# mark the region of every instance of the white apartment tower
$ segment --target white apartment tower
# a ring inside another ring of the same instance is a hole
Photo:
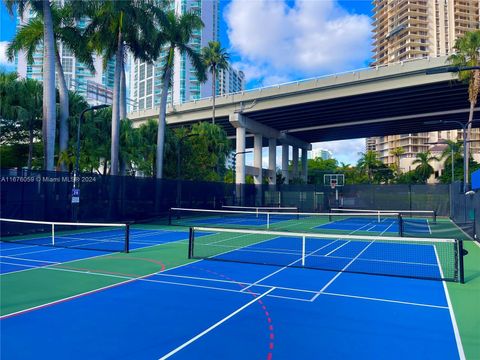
[[[131,59],[131,80],[130,97],[133,101],[133,105],[131,111],[135,111],[153,108],[159,106],[161,93],[164,58],[162,57],[152,65],[142,61]],[[219,27],[219,0],[170,0],[170,8],[178,14],[182,14],[190,11],[198,14],[201,18],[204,24],[203,28],[194,32],[190,45],[195,51],[200,52],[203,47],[207,46],[209,41],[218,41]],[[190,62],[186,55],[176,53],[175,57],[172,86],[169,92],[168,99],[168,103],[182,103],[191,100],[207,97],[212,95],[212,85],[210,77],[206,82],[200,83]]]
[[[68,89],[76,91],[87,99],[91,104],[111,102],[111,89],[113,89],[114,71],[114,61],[109,61],[106,68],[104,70],[102,57],[94,55],[94,59],[95,73],[92,73],[82,62],[78,61],[69,49],[60,43],[58,49],[61,59],[64,74]],[[15,59],[15,63],[16,71],[20,77],[27,78],[31,78],[39,81],[43,81],[43,46],[39,46],[36,51],[33,57],[33,63],[28,63],[27,58],[24,52],[19,52]],[[24,12],[23,17],[17,16],[17,31],[22,26],[29,22],[30,19],[36,16],[36,13],[27,6]],[[79,28],[86,26],[87,22],[83,20],[78,23]]]
[[[227,69],[223,71],[223,69],[219,71],[217,87],[217,95],[221,95],[243,91],[245,88],[245,76],[243,72],[235,69],[229,65]]]
[[[373,0],[373,35],[374,59],[373,66],[428,57],[442,56],[451,54],[456,39],[466,33],[480,28],[480,0]],[[429,150],[432,145],[427,143],[436,142],[441,139],[462,140],[462,132],[454,130],[428,133],[416,133],[370,138],[366,140],[366,150],[376,150],[381,160],[387,164],[394,164],[396,160],[391,151],[400,146],[404,151],[400,163],[401,170],[406,171],[413,169],[412,163],[417,153]],[[473,157],[480,161],[480,142],[472,142],[471,146]],[[472,140],[480,140],[480,129],[472,129]]]

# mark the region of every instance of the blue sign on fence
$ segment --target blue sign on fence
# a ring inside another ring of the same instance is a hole
[[[480,170],[476,170],[478,171],[473,172],[471,177],[472,185],[472,189],[475,190],[479,190],[480,188]]]
[[[80,189],[73,188],[72,191],[72,196],[77,197],[81,196],[80,195]]]

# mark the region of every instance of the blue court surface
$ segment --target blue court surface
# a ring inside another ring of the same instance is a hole
[[[123,248],[123,234],[118,231],[109,230],[100,232],[96,231],[91,233],[83,232],[80,234],[69,234],[68,239],[60,239],[59,243],[65,246],[71,246],[72,248],[55,247],[47,246],[39,246],[35,244],[49,244],[51,240],[50,236],[41,237],[37,237],[24,243],[0,242],[0,274],[5,273],[58,264],[83,259],[108,255],[110,250],[119,248]],[[188,233],[184,231],[177,231],[141,229],[130,229],[130,249],[132,250],[154,246],[159,244],[172,242],[188,238]],[[92,250],[92,248],[96,248],[101,250]]]
[[[399,233],[399,224],[397,220],[393,219],[382,219],[378,221],[367,218],[348,217],[348,218],[330,222],[316,227],[316,229],[323,229],[345,231],[358,231],[376,233]],[[427,219],[409,219],[404,222],[404,231],[405,231],[411,234],[431,234],[431,229]]]
[[[205,260],[199,260],[141,278],[125,279],[119,284],[35,309],[3,317],[1,321],[1,359],[220,359],[426,359],[461,359],[463,352],[445,283],[438,281],[309,269]],[[372,261],[378,253],[373,243],[355,244],[344,241],[329,244],[329,253],[340,259],[348,253],[349,260],[342,268],[364,266],[361,259]],[[17,257],[41,264],[69,260],[78,256],[65,249],[44,252],[18,253],[6,246],[3,260]],[[420,255],[437,274],[441,270],[430,248]],[[277,238],[263,248],[270,252],[281,252],[282,239]],[[387,260],[412,263],[420,260],[411,257]],[[167,243],[176,236],[186,238],[186,233],[163,237]],[[307,248],[308,254],[317,254],[321,246]],[[31,266],[19,260],[18,266]],[[240,250],[232,252],[242,255],[247,252]],[[293,254],[293,261],[298,261],[298,254]],[[51,255],[56,251],[65,256]],[[90,251],[79,250],[94,256]],[[88,276],[113,276],[98,274]]]
[[[237,226],[244,227],[282,229],[283,226],[294,231],[321,230],[337,231],[341,233],[356,231],[375,234],[384,233],[391,235],[399,233],[399,224],[397,218],[382,218],[379,220],[370,217],[340,216],[338,220],[333,219],[329,221],[328,215],[322,216],[310,216],[290,214],[281,214],[269,215],[267,219],[267,214],[237,214],[239,215],[217,216],[210,216],[202,218],[187,220],[188,226],[228,226],[233,227]],[[418,234],[431,234],[431,229],[428,219],[421,219],[409,218],[404,220],[403,226],[403,230],[413,235]]]

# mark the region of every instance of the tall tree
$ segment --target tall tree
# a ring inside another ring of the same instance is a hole
[[[122,89],[122,74],[124,74],[124,61],[127,48],[137,59],[149,60],[150,47],[155,31],[155,19],[161,12],[157,1],[151,0],[128,0],[122,1],[110,0],[92,1],[88,10],[91,20],[86,32],[91,38],[92,43],[97,52],[103,55],[105,62],[113,58],[115,62],[112,113],[111,144],[111,175],[117,175],[119,168],[120,117],[125,111],[120,108],[121,99],[125,97],[125,93]]]
[[[212,124],[215,124],[215,110],[216,88],[216,81],[219,71],[228,69],[228,65],[229,55],[225,49],[221,47],[220,43],[216,41],[210,41],[207,46],[202,49],[202,57],[205,67],[209,70],[212,75]]]
[[[68,133],[69,103],[69,92],[63,70],[60,53],[60,42],[66,50],[67,49],[92,72],[95,72],[92,53],[89,49],[87,40],[76,26],[72,8],[68,3],[62,7],[52,4],[51,10],[54,28],[55,42],[55,61],[57,73],[59,94],[59,153],[67,151],[69,135]],[[12,60],[14,56],[20,51],[25,51],[29,63],[33,63],[34,59],[33,57],[38,47],[42,45],[44,24],[42,14],[38,14],[29,20],[29,22],[21,27],[12,40],[7,49],[7,56]],[[60,161],[60,166],[62,170],[66,170],[64,161]]]
[[[430,152],[426,151],[427,152],[421,152],[417,154],[416,159],[411,163],[414,165],[418,165],[415,170],[419,177],[425,182],[427,181],[430,176],[434,173],[434,169],[430,164],[431,161],[439,161],[438,157],[432,156]]]
[[[395,169],[397,174],[400,173],[400,162],[401,154],[402,156],[405,152],[405,150],[401,147],[396,147],[390,151],[390,155],[394,156],[395,158],[395,165],[396,169]]]
[[[470,32],[467,32],[464,36],[457,39],[454,46],[455,53],[450,56],[449,59],[454,66],[463,67],[480,67],[480,30]],[[459,79],[462,81],[468,82],[469,86],[468,90],[470,106],[467,131],[466,137],[467,143],[465,151],[467,159],[470,159],[470,143],[469,143],[474,112],[477,103],[480,90],[480,70],[477,69],[472,71],[468,70],[459,72]],[[466,163],[466,173],[469,174],[469,160]],[[468,184],[468,177],[467,175],[466,183]]]
[[[157,137],[156,176],[159,179],[163,177],[163,166],[166,125],[166,109],[167,105],[168,91],[171,85],[175,54],[184,55],[189,59],[195,71],[198,80],[202,82],[206,80],[204,65],[200,54],[195,51],[189,44],[194,31],[203,28],[203,23],[198,15],[190,12],[177,16],[174,11],[168,11],[160,20],[162,27],[162,31],[158,33],[155,43],[155,48],[152,54],[155,59],[161,56],[164,62],[162,78],[162,85]]]
[[[29,7],[43,16],[43,46],[44,50],[43,59],[43,81],[44,85],[43,94],[43,120],[42,129],[44,145],[44,165],[45,169],[50,171],[54,170],[55,137],[56,129],[56,101],[55,78],[55,46],[53,22],[51,10],[51,2],[48,0],[41,1],[27,0],[4,0],[8,12],[13,16],[16,7],[19,15],[22,18],[25,12]]]
[[[39,135],[37,131],[41,128],[37,124],[42,117],[42,94],[43,90],[41,82],[31,79],[22,79],[18,80],[15,73],[6,74],[0,72],[0,104],[1,134],[0,141],[2,144],[11,142],[16,143],[25,143],[28,137],[28,152],[27,167],[30,171],[32,164],[34,137]]]
[[[357,165],[359,168],[367,173],[370,183],[372,180],[372,169],[379,165],[380,161],[377,156],[376,152],[372,150],[370,150],[365,153],[362,153]]]

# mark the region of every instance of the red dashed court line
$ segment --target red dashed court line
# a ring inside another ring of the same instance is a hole
[[[261,298],[256,302],[260,305],[263,312],[269,325],[268,327],[269,333],[269,342],[268,346],[269,350],[267,354],[267,360],[271,360],[273,356],[272,352],[274,348],[274,340],[275,336],[274,333],[274,329],[270,315],[265,304]],[[208,269],[204,269],[193,265],[191,266],[198,269],[217,276],[221,277],[238,285],[243,289],[247,287],[245,285],[227,276]],[[248,287],[245,291],[247,292],[255,298],[258,296],[249,289]]]

